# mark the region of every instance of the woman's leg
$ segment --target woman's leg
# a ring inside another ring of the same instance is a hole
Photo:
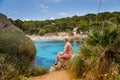
[[[62,67],[66,66],[64,65],[64,61],[62,59],[64,58],[61,57],[59,58],[61,66]]]
[[[66,59],[66,60],[70,59],[71,56],[66,54],[62,54],[64,55],[60,56],[60,59],[59,57],[62,69],[64,66],[65,68],[65,64],[64,60],[61,60],[62,59]]]
[[[60,57],[62,53],[62,52],[58,52],[56,58],[55,64],[58,64],[59,59],[60,61]]]

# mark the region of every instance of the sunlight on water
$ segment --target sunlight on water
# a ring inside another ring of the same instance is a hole
[[[37,40],[39,41],[34,41],[37,51],[35,62],[36,64],[46,68],[49,68],[55,61],[57,52],[59,52],[63,51],[65,42],[64,41],[54,40]],[[74,53],[78,53],[79,49],[80,43],[79,41],[71,41],[71,43],[74,49]]]

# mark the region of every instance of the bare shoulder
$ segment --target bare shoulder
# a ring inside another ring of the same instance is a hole
[[[68,46],[72,46],[71,45],[69,42],[65,44]]]

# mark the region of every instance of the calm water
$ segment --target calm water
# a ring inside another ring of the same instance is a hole
[[[55,61],[57,52],[63,51],[64,49],[64,45],[65,45],[64,41],[54,40],[41,40],[37,41],[34,41],[37,51],[36,58],[35,62],[36,64],[46,68],[49,68]],[[69,43],[71,43],[74,49],[74,53],[78,53],[80,44],[80,42],[76,41],[72,41]]]

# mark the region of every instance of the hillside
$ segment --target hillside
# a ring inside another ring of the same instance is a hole
[[[97,28],[101,28],[107,25],[108,23],[105,22],[111,22],[115,24],[119,24],[120,23],[120,19],[119,21],[118,19],[120,15],[120,12],[104,12],[95,14],[90,13],[82,16],[73,15],[75,16],[63,18],[53,20],[49,20],[39,21],[41,20],[35,21],[36,20],[32,21],[34,20],[28,21],[23,21],[19,19],[15,20],[10,19],[13,24],[17,26],[17,27],[21,29],[27,34],[36,34],[43,35],[53,33],[62,32],[66,32],[72,34],[74,28],[78,28],[77,29],[78,34],[80,31],[89,30],[95,29]]]

